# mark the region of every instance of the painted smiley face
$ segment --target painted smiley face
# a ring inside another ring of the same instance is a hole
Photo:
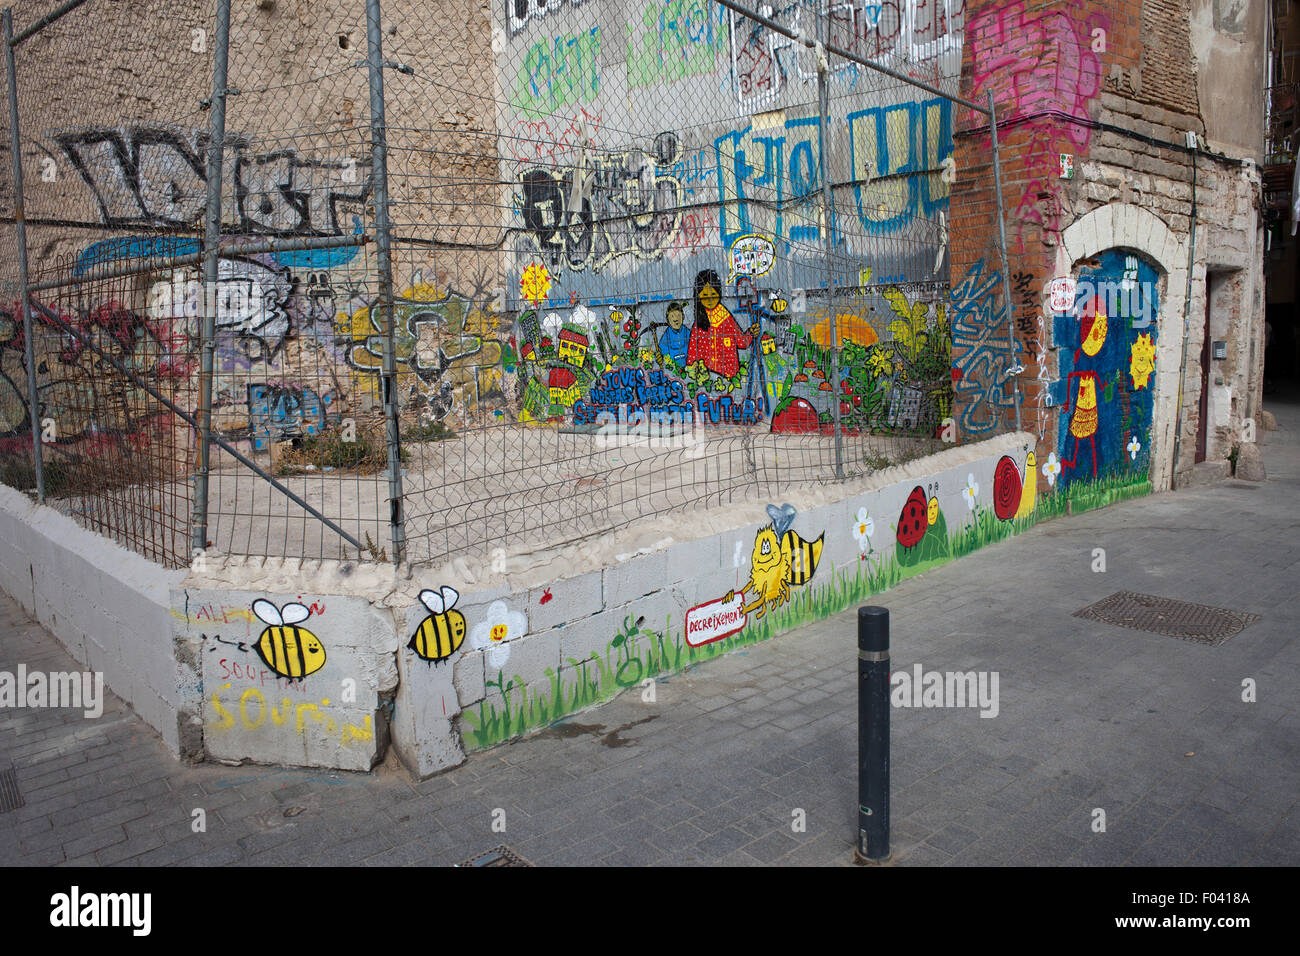
[[[937,497],[933,497],[929,499],[927,513],[927,518],[930,525],[935,525],[938,519],[939,513],[939,503]]]
[[[767,570],[780,562],[781,556],[779,541],[774,531],[769,528],[760,531],[756,537],[751,560],[754,567],[759,570]]]

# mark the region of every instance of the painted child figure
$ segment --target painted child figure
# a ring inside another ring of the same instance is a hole
[[[661,335],[659,341],[659,349],[663,356],[669,358],[684,371],[687,365],[687,355],[692,331],[684,325],[684,302],[674,301],[669,304],[666,311],[668,327]]]

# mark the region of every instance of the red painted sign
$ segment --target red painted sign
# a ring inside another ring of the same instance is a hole
[[[690,646],[697,647],[718,640],[742,630],[747,622],[747,615],[743,612],[744,601],[743,592],[734,594],[730,601],[719,599],[704,603],[688,610],[685,619],[685,639]]]

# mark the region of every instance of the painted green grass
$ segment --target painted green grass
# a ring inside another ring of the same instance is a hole
[[[501,707],[486,700],[462,715],[466,724],[465,743],[469,750],[485,749],[557,721],[609,699],[645,680],[678,673],[702,662],[839,613],[908,579],[986,546],[1019,534],[1038,523],[1070,512],[1077,513],[1150,493],[1150,480],[1113,476],[1072,484],[1068,489],[1040,496],[1034,512],[1024,518],[1002,522],[986,507],[977,507],[968,522],[955,530],[948,529],[946,546],[937,557],[905,566],[899,563],[892,548],[884,557],[873,551],[851,568],[829,568],[806,586],[795,590],[789,603],[763,616],[732,636],[698,647],[690,646],[668,616],[661,631],[650,630],[629,615],[602,655],[583,662],[571,658],[562,673],[547,668],[548,687],[530,689],[517,677],[507,680],[501,672],[487,686],[501,693]]]

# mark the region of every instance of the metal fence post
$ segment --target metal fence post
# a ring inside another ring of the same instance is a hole
[[[1007,313],[1007,319],[1016,425],[1016,431],[1022,430],[1021,411],[1021,398],[1018,375],[1023,370],[1018,361],[1018,349],[1014,329],[1014,307],[1011,299],[1004,212],[995,103],[993,91],[988,91],[988,111],[990,124],[993,168],[995,184],[995,198],[997,209],[999,245],[1004,301]]]
[[[833,199],[829,157],[829,86],[828,81],[829,59],[826,44],[829,40],[829,17],[818,17],[818,42],[813,52],[817,59],[820,155],[820,174],[822,182],[823,238],[827,291],[827,302],[830,337],[832,391],[831,401],[834,437],[835,471],[837,479],[844,478],[842,430],[840,406],[839,343],[834,292],[832,216]]]
[[[31,424],[34,477],[38,502],[45,504],[45,491],[38,390],[34,352],[34,332],[29,299],[28,254],[24,205],[24,191],[16,81],[12,12],[12,8],[6,8],[3,13],[10,124],[11,128],[11,149],[14,191],[14,214],[18,252],[19,281],[21,289],[21,304],[24,339],[24,358],[27,368],[29,416]]]
[[[387,176],[387,155],[380,0],[366,0],[373,196],[375,212],[375,234],[379,276],[379,298],[376,305],[384,319],[382,397],[385,413],[391,537],[394,564],[402,564],[406,548],[403,508],[399,416],[394,330],[393,288],[391,254],[391,228]]]
[[[889,786],[890,701],[889,696],[889,612],[885,607],[865,606],[858,610],[859,799],[859,829],[854,861],[862,863],[879,863],[890,857]]]
[[[221,223],[222,219],[222,177],[231,0],[218,0],[213,72],[213,86],[206,166],[206,207],[203,247],[204,251],[199,352],[200,356],[198,435],[198,466],[194,482],[191,553],[203,551],[207,546],[212,399]]]

